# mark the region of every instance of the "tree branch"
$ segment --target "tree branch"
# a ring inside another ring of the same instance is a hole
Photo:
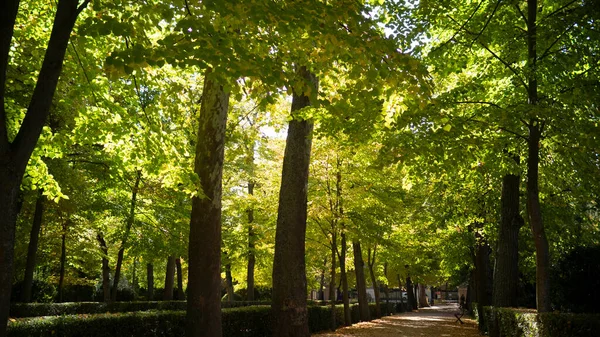
[[[538,61],[539,61],[543,59],[550,54],[550,51],[554,45],[560,41],[564,35],[570,31],[574,26],[575,28],[576,23],[573,23],[556,38],[552,43],[542,54],[538,59]]]
[[[453,41],[460,31],[464,29],[465,25],[470,21],[479,9],[483,3],[483,1],[479,2],[479,3],[471,14],[464,23],[460,25],[460,26],[452,36],[452,37],[445,42],[440,45],[432,50],[432,52],[442,48],[444,46],[450,42]],[[457,23],[454,19],[453,21]]]
[[[10,146],[8,136],[6,120],[6,114],[4,100],[6,88],[6,75],[8,66],[11,41],[13,36],[15,20],[18,12],[19,0],[3,0],[0,6],[0,154],[3,154],[8,151]]]
[[[472,43],[473,43],[479,39],[479,38],[483,33],[489,24],[491,20],[495,14],[501,2],[501,0],[498,0],[491,15],[488,18],[485,23],[483,27],[475,37],[473,38]]]
[[[524,13],[521,9],[517,3],[515,3],[515,7],[519,13],[527,26],[528,22],[527,18]]]
[[[504,110],[504,108],[495,103],[491,102],[483,101],[455,101],[449,103],[456,104],[479,104],[492,106],[497,108],[500,109]]]
[[[40,136],[42,129],[49,114],[51,105],[61,72],[67,47],[71,33],[78,15],[77,0],[59,0],[50,38],[44,58],[26,115],[12,145],[15,152],[15,162],[18,171],[23,172]]]
[[[572,0],[563,6],[547,15],[541,20],[539,21],[543,21],[549,18],[565,9],[574,3],[578,2],[580,0]]]

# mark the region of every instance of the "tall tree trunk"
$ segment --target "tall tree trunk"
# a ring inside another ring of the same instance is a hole
[[[185,300],[186,298],[185,293],[183,289],[183,279],[182,270],[181,259],[179,256],[175,261],[176,266],[177,280],[178,296],[177,300]]]
[[[386,280],[385,288],[384,289],[386,297],[386,306],[385,315],[389,315],[391,314],[389,310],[389,299],[390,301],[388,274],[388,264],[386,261],[384,264],[384,273]]]
[[[125,231],[122,239],[121,246],[119,250],[113,283],[113,286],[111,294],[111,301],[114,302],[117,300],[118,287],[120,279],[121,269],[128,238],[135,219],[135,211],[137,199],[137,195],[141,178],[141,172],[139,169],[136,173],[136,179],[132,190],[130,206],[129,214],[126,223]]]
[[[28,251],[23,286],[22,301],[26,303],[31,301],[31,295],[33,280],[33,275],[35,268],[35,263],[38,246],[39,236],[43,218],[45,197],[43,195],[43,190],[39,189],[35,207],[34,217],[30,234],[30,239],[28,247]]]
[[[370,314],[368,304],[368,299],[366,289],[366,282],[364,272],[364,262],[362,256],[361,246],[359,240],[353,240],[352,247],[353,245],[354,261],[356,278],[358,297],[360,317],[360,321],[370,321]]]
[[[345,229],[344,211],[342,193],[342,176],[341,167],[342,162],[338,157],[337,163],[336,186],[338,205],[338,210],[340,222],[340,230],[341,244],[339,256],[340,268],[340,275],[342,286],[342,297],[344,308],[344,325],[349,326],[352,324],[351,319],[351,314],[349,302],[349,293],[346,266],[346,251],[347,247]]]
[[[174,287],[175,269],[175,256],[169,256],[167,262],[166,268],[163,298],[164,301],[169,301],[173,300]]]
[[[352,324],[351,319],[351,314],[349,302],[349,291],[346,268],[346,246],[347,248],[345,229],[343,221],[342,224],[340,255],[339,257],[340,261],[340,274],[342,285],[342,296],[344,308],[344,325],[349,326]]]
[[[108,256],[108,248],[105,240],[102,233],[97,233],[97,239],[99,242],[100,248],[102,255],[102,276],[103,280],[102,284],[103,290],[103,302],[110,302],[110,270]]]
[[[136,297],[138,297],[137,296],[139,289],[139,283],[137,269],[138,261],[138,257],[136,256],[134,256],[132,266],[132,285],[133,291]]]
[[[538,312],[547,312],[551,311],[550,295],[550,284],[549,271],[550,266],[549,249],[548,241],[545,233],[541,211],[539,196],[539,186],[538,182],[539,174],[539,151],[541,136],[543,131],[544,125],[536,116],[530,119],[528,126],[529,130],[528,149],[527,176],[527,208],[528,216],[536,248],[536,299]],[[528,48],[528,60],[527,64],[528,72],[528,103],[533,106],[538,105],[537,58],[537,20],[538,4],[537,0],[528,0],[527,40]]]
[[[4,0],[0,6],[0,208],[3,214],[0,218],[0,273],[0,337],[5,337],[9,312],[13,273],[15,234],[17,216],[19,208],[18,197],[21,183],[28,161],[36,145],[49,112],[60,74],[69,39],[78,15],[87,6],[88,0],[79,5],[77,0],[59,0],[48,45],[26,115],[17,134],[11,144],[8,137],[7,120],[5,104],[6,82],[6,74],[9,62],[12,38],[20,0]]]
[[[419,296],[419,307],[424,308],[422,307],[427,307],[430,305],[427,303],[426,290],[425,285],[421,283],[418,284]]]
[[[247,275],[247,301],[254,301],[254,272],[256,259],[255,252],[255,245],[256,235],[254,231],[254,210],[252,207],[247,210],[248,222],[248,252]],[[248,195],[253,196],[255,183],[251,181],[249,182],[247,187],[248,191]],[[253,147],[252,149],[252,165],[254,164]]]
[[[323,262],[323,266],[321,270],[319,288],[319,299],[320,301],[324,301],[325,299],[324,289],[325,285],[325,277],[327,266],[327,257],[325,257]]]
[[[65,272],[66,256],[66,238],[68,227],[69,221],[68,219],[62,224],[62,229],[61,240],[62,238],[61,247],[60,270],[59,278],[58,291],[58,302],[63,302],[64,277]]]
[[[152,301],[154,296],[154,279],[153,268],[153,264],[149,263],[147,265],[147,301]]]
[[[377,245],[375,245],[372,251],[369,247],[368,252],[368,264],[371,281],[374,291],[376,306],[376,313],[377,317],[382,317],[380,306],[380,292],[376,277],[374,272],[374,268],[376,257]]]
[[[493,306],[498,307],[517,307],[518,266],[518,237],[519,231],[524,223],[519,210],[519,190],[520,176],[509,174],[503,177],[501,203],[501,215],[494,272],[493,291]]]
[[[413,291],[413,286],[412,281],[410,276],[407,276],[406,280],[407,298],[408,303],[407,304],[407,309],[410,310],[416,310],[417,308],[416,300],[415,295]]]
[[[489,281],[489,275],[491,271],[490,258],[491,250],[487,241],[481,234],[479,230],[475,230],[476,246],[476,261],[475,268],[477,299],[478,306],[481,308],[492,304],[492,286]],[[480,228],[483,224],[476,224],[476,227]]]
[[[186,337],[218,337],[222,335],[220,290],[221,286],[221,215],[222,173],[224,152],[225,132],[229,100],[229,94],[224,91],[223,86],[215,82],[212,78],[212,69],[207,69],[204,80],[201,108],[198,126],[198,138],[196,143],[195,172],[200,179],[202,191],[205,197],[196,196],[192,200],[192,213],[190,222],[188,274],[188,292],[186,322]]]
[[[226,281],[226,290],[229,304],[230,303],[234,301],[234,292],[232,275],[231,270],[231,264],[232,263],[228,262],[225,267]]]
[[[337,327],[336,321],[335,306],[337,298],[336,279],[336,271],[337,249],[337,236],[335,230],[335,225],[332,225],[332,229],[334,232],[332,232],[331,253],[331,269],[330,290],[331,312],[331,330],[334,331]]]
[[[313,122],[309,120],[302,120],[292,119],[289,124],[283,163],[276,233],[273,272],[272,310],[273,314],[273,335],[277,337],[306,337],[310,335],[308,327],[308,317],[306,305],[306,277],[305,254],[305,239],[307,212],[307,190],[312,139]],[[303,92],[294,91],[291,112],[292,116],[296,118],[295,112],[311,105],[310,98]],[[314,95],[318,89],[317,78],[304,67],[297,70]]]

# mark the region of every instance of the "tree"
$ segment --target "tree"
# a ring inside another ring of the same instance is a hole
[[[296,88],[293,96],[291,112],[293,118],[289,124],[282,173],[277,225],[273,271],[273,294],[272,306],[274,321],[273,332],[274,336],[309,336],[308,325],[308,313],[306,307],[306,270],[304,258],[307,211],[306,207],[307,199],[307,188],[313,125],[310,120],[296,119],[295,113],[311,105],[310,94],[314,95],[319,87],[316,77],[305,66],[299,66],[298,73],[300,77],[304,82],[300,88]]]
[[[33,94],[23,122],[12,140],[9,137],[13,130],[8,130],[5,94],[6,90],[10,48],[19,6],[19,0],[3,1],[0,18],[2,37],[0,43],[0,185],[0,207],[5,215],[0,218],[0,231],[4,233],[0,242],[0,310],[0,337],[5,335],[10,299],[14,253],[15,228],[18,209],[17,202],[20,185],[29,159],[39,137],[46,119],[49,113],[52,100],[57,85],[69,39],[78,16],[87,5],[89,0],[84,1],[81,5],[78,0],[62,0],[58,2],[56,14],[51,35]]]

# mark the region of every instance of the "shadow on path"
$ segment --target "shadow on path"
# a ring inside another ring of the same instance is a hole
[[[369,322],[356,323],[352,326],[338,329],[334,332],[323,332],[312,336],[327,337],[351,337],[355,336],[384,337],[419,337],[423,336],[432,337],[471,337],[480,336],[475,321],[464,316],[461,318],[465,324],[460,324],[453,315],[459,311],[457,304],[444,304],[421,309],[415,312],[399,314],[393,316],[389,316]]]

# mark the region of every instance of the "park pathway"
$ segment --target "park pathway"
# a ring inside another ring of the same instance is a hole
[[[428,308],[420,309],[415,312],[398,314],[393,316],[389,316],[369,322],[359,323],[349,327],[341,328],[334,332],[325,332],[313,335],[320,337],[413,337],[473,337],[480,336],[475,321],[464,316],[460,319],[466,324],[460,324],[453,315],[459,311],[457,304],[445,304]]]

